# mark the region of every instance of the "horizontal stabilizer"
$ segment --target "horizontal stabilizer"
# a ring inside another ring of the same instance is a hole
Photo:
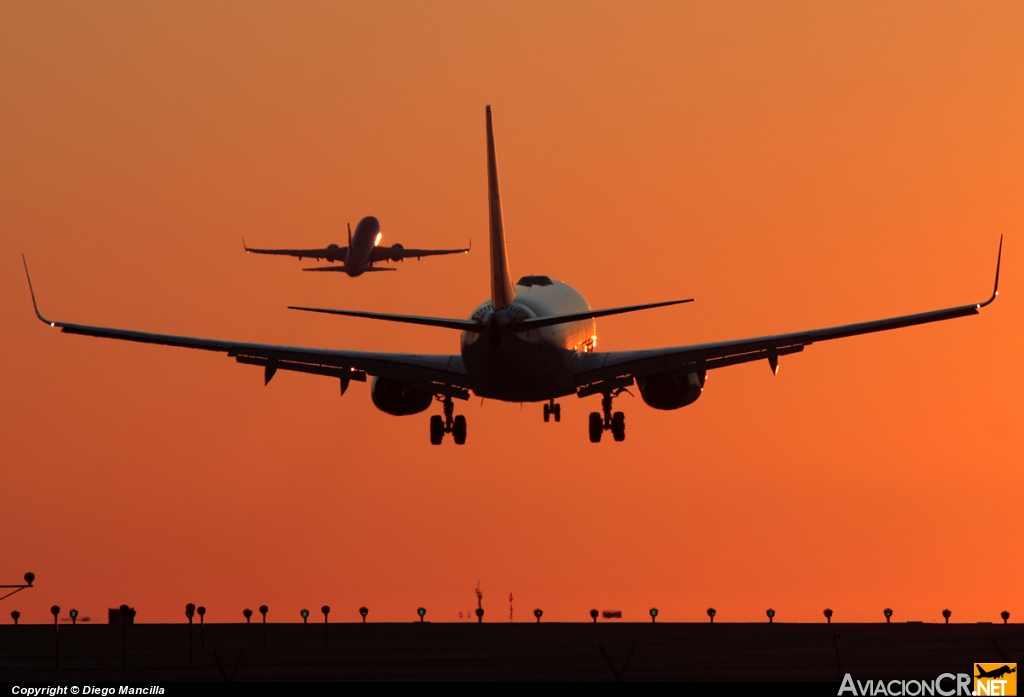
[[[596,318],[654,308],[693,302],[694,298],[684,299],[630,306],[626,306],[561,315],[515,321],[509,324],[509,328],[517,331],[527,331],[544,327]]]
[[[328,314],[365,318],[446,328],[480,333],[488,329],[488,325],[480,321],[371,312],[295,306],[289,306],[289,309]],[[522,332],[543,327],[595,318],[609,315],[684,303],[693,302],[692,298],[688,299],[589,311],[585,312],[514,321],[504,326],[514,332]]]

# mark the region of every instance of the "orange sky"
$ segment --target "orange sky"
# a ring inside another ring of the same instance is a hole
[[[505,3],[143,4],[6,2],[0,8],[0,477],[0,584],[34,570],[39,586],[0,604],[38,623],[53,602],[95,618],[125,601],[138,607],[139,621],[179,621],[186,601],[207,605],[209,621],[238,621],[243,607],[268,603],[271,620],[299,620],[298,609],[329,603],[343,622],[365,603],[373,620],[412,620],[419,604],[438,622],[472,609],[479,578],[488,619],[507,619],[507,595],[514,592],[518,620],[542,606],[546,620],[583,620],[592,606],[642,621],[653,604],[667,621],[701,620],[713,604],[721,621],[761,620],[770,605],[780,620],[818,621],[828,605],[840,620],[877,621],[886,605],[901,619],[996,620],[1001,609],[1023,617],[1018,501],[1024,478],[1024,380],[1018,248],[1024,221],[1024,6],[1019,3]],[[596,307],[695,296],[696,304],[599,320],[600,350],[640,348],[812,328],[982,300],[990,291],[998,237],[1005,232],[1002,296],[979,317],[817,345],[784,360],[778,378],[762,362],[713,372],[697,404],[661,413],[626,395],[615,403],[627,413],[627,442],[588,443],[585,423],[599,399],[564,398],[562,424],[543,424],[540,405],[468,402],[468,445],[428,445],[428,414],[395,419],[374,409],[364,384],[339,399],[336,380],[282,373],[265,389],[260,370],[214,354],[61,335],[34,320],[19,254],[27,253],[43,311],[59,319],[210,337],[373,350],[457,352],[456,332],[289,312],[288,303],[465,318],[487,294],[484,104],[492,103],[512,275],[545,273],[573,284]],[[405,263],[397,273],[360,277],[301,273],[295,260],[245,256],[240,238],[263,246],[341,243],[345,225],[371,213],[382,221],[385,245],[454,246],[474,239],[471,255]]]

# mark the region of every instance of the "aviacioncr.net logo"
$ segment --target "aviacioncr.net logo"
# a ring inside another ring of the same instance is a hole
[[[883,695],[889,697],[954,697],[972,697],[974,693],[971,688],[971,675],[964,673],[944,673],[931,680],[870,680],[862,681],[853,679],[848,672],[842,680],[838,696],[849,695],[856,697],[877,697]]]

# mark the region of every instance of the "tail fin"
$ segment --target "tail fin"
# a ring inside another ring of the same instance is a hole
[[[491,271],[491,299],[495,310],[509,305],[515,298],[515,291],[510,277],[504,233],[499,191],[491,111],[490,104],[486,109],[487,148],[488,166],[488,191]]]

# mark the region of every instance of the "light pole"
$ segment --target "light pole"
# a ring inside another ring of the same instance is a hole
[[[883,613],[886,619],[886,624],[891,623],[891,618],[893,613],[892,609],[888,608],[884,609]]]
[[[717,613],[715,609],[716,608],[710,607],[706,611],[711,623],[713,624],[715,616]]]
[[[19,617],[20,619],[20,612],[16,610],[15,610],[10,613],[12,618],[15,625],[18,625]]]
[[[651,617],[652,623],[656,623],[656,617],[658,616],[659,612],[657,608],[656,607],[652,607],[649,611],[649,613]]]
[[[71,609],[69,613],[73,625],[77,625],[76,624],[77,617],[79,613],[78,613],[77,609]]]
[[[54,617],[55,643],[55,669],[59,671],[59,639],[58,618],[60,611],[60,606],[55,605],[50,608],[51,613]]]
[[[831,622],[831,619],[833,615],[833,611],[831,609],[827,608],[826,608],[823,613],[826,618],[828,624],[832,623]]]
[[[597,624],[596,623],[599,615],[599,613],[597,609],[591,609],[589,613],[589,614],[592,619],[593,623]]]
[[[249,624],[251,623],[251,618],[253,613],[251,609],[247,608],[246,607],[243,611],[243,615],[246,619],[246,623]]]
[[[775,615],[775,611],[773,609],[769,608],[766,612],[766,614],[769,620],[769,623],[771,624],[773,623],[773,619]]]
[[[327,604],[321,607],[321,612],[323,613],[325,621],[325,646],[329,645],[328,644],[328,617],[330,612],[330,608]]]
[[[943,609],[942,614],[943,618],[944,616],[945,624],[949,625],[949,620],[951,616],[951,611],[948,609]]]
[[[424,607],[419,607],[417,610],[417,615],[419,616],[420,622],[421,623],[423,623],[425,618],[426,610]]]
[[[196,611],[199,616],[200,620],[201,647],[205,647],[204,626],[204,617],[207,609],[203,606],[199,606]]]
[[[1002,618],[1004,625],[1006,625],[1010,616],[1009,612],[1004,610],[1000,613],[1000,617]]]
[[[540,623],[543,612],[540,608],[538,608],[533,611],[534,615],[538,624]]]
[[[261,605],[259,608],[259,612],[261,613],[262,617],[263,646],[266,647],[266,620],[267,614],[269,609],[267,605]]]
[[[185,608],[185,612],[188,622],[189,650],[189,664],[191,668],[193,664],[193,637],[192,633],[193,619],[196,610],[196,606],[192,603],[188,603]]]
[[[25,584],[0,585],[0,589],[15,589],[0,597],[0,601],[10,596],[27,588],[33,587],[33,583],[35,579],[35,574],[29,572],[24,575]]]
[[[366,606],[359,607],[359,613],[361,617],[364,624],[366,623],[366,619],[369,611]]]
[[[308,618],[310,613],[309,613],[308,609],[303,608],[300,612],[304,624],[307,624]]]

